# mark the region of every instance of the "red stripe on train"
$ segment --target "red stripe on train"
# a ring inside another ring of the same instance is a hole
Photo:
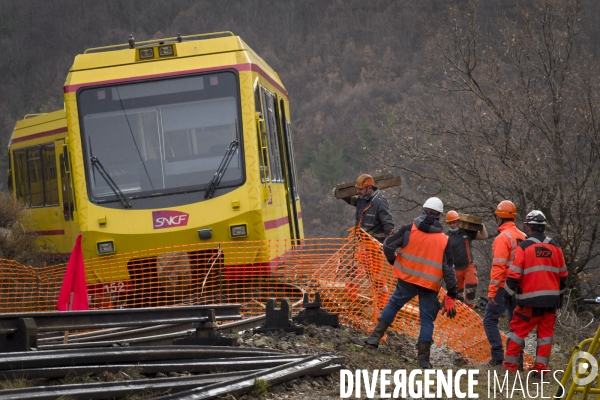
[[[41,236],[63,235],[64,235],[66,231],[62,230],[49,230],[47,231],[36,231],[36,235]]]
[[[63,128],[58,128],[53,130],[41,132],[17,138],[13,138],[10,143],[13,144],[25,141],[53,135],[66,132],[68,131],[67,127],[61,127]]]
[[[216,71],[233,68],[239,71],[253,71],[258,73],[284,94],[289,99],[288,91],[272,78],[262,69],[256,64],[245,63],[241,64],[197,69],[168,73],[154,74],[137,77],[133,77],[102,81],[94,82],[88,82],[81,84],[67,85],[62,88],[64,93],[74,92],[83,87],[112,84],[117,83],[130,82],[149,79],[165,77],[169,77],[196,73]]]
[[[289,220],[287,216],[273,220],[265,221],[264,224],[265,230],[273,229],[278,227],[289,223]]]

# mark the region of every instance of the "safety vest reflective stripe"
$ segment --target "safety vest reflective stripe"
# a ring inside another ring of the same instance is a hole
[[[425,273],[426,272],[412,270],[404,267],[397,261],[395,261],[394,266],[403,272],[408,275],[414,275],[422,278],[428,280],[432,281],[440,285],[441,286],[443,282],[443,279],[433,275]]]
[[[516,294],[516,298],[521,300],[544,296],[556,296],[560,295],[561,291],[559,290],[539,290],[541,291],[536,291],[528,293],[522,294]]]
[[[509,269],[511,271],[517,272],[517,273],[521,274],[523,273],[523,269],[514,265],[511,265]]]
[[[524,274],[524,275],[536,272],[542,271],[546,271],[555,273],[559,273],[567,270],[566,265],[565,267],[557,268],[558,267],[544,265],[528,267],[524,269],[522,269],[513,265],[514,266],[511,266],[510,270]]]
[[[530,237],[526,239],[532,241],[535,243],[541,244],[542,243],[546,244],[550,243],[552,239],[549,237],[545,237],[544,241],[543,242],[538,239],[533,237]]]
[[[510,233],[506,230],[501,233],[505,235],[509,238],[511,246],[510,258],[504,263],[507,264],[511,264],[514,259],[517,247],[515,241]]]
[[[553,342],[553,337],[546,337],[544,338],[538,338],[537,342],[538,346],[541,345],[548,344],[552,344]]]
[[[500,283],[500,281],[498,280],[492,279],[491,281],[490,279],[490,284],[495,285],[499,285]]]
[[[431,266],[440,270],[442,270],[442,264],[421,257],[413,256],[404,252],[403,253],[403,258],[413,261]]]
[[[502,258],[493,258],[493,262],[496,263],[501,263],[506,264],[508,263],[508,259]]]
[[[514,364],[518,364],[519,362],[519,357],[517,356],[505,356],[505,360],[503,360],[507,363]]]
[[[526,346],[525,345],[525,340],[516,335],[514,332],[510,332],[507,336],[508,338],[518,344],[522,347]]]
[[[549,365],[549,357],[536,356],[535,361],[535,363],[537,363],[545,365]]]
[[[408,242],[406,246],[397,255],[394,264],[393,274],[398,278],[407,282],[436,291],[440,289],[443,282],[443,264],[444,251],[448,242],[448,237],[441,232],[437,233],[427,233],[419,230],[413,222]]]

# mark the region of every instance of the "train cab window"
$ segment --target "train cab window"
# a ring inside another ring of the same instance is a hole
[[[82,133],[87,160],[95,156],[108,175],[125,195],[132,198],[204,190],[214,175],[232,142],[241,143],[240,112],[237,77],[234,72],[222,72],[204,75],[180,77],[164,80],[125,84],[106,88],[84,89],[78,93],[78,101],[83,120]],[[89,161],[86,165],[89,191],[92,199],[101,202],[117,201],[116,195],[94,166]],[[239,146],[225,171],[219,187],[230,187],[242,184],[244,180],[242,150]]]
[[[53,206],[58,205],[58,180],[56,168],[56,157],[54,144],[50,143],[44,145],[31,147],[14,151],[14,168],[16,187],[15,189],[17,198],[22,200],[31,207]]]
[[[283,182],[283,177],[281,161],[280,147],[278,137],[273,94],[263,87],[261,87],[262,97],[262,104],[266,123],[269,158],[271,173],[271,178],[273,182]]]

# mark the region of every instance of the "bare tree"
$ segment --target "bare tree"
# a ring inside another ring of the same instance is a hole
[[[573,287],[580,287],[592,269],[598,268],[599,242],[600,155],[599,116],[599,63],[579,45],[580,21],[583,10],[579,0],[530,0],[485,21],[485,30],[478,16],[479,6],[476,2],[460,7],[454,4],[439,25],[429,50],[433,60],[424,70],[432,81],[435,90],[419,104],[405,104],[387,111],[381,125],[379,163],[404,171],[411,192],[403,192],[406,205],[420,205],[425,195],[438,194],[450,207],[490,216],[499,200],[510,199],[516,204],[521,218],[531,209],[541,209],[549,221],[548,234],[560,244],[564,251]]]

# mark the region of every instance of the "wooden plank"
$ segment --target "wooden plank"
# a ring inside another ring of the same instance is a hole
[[[396,176],[389,174],[385,174],[387,175],[374,176],[375,186],[379,189],[385,189],[393,187],[400,186],[401,182],[401,176]],[[337,199],[341,199],[349,197],[356,195],[355,181],[351,181],[353,182],[349,182],[338,184],[335,188],[335,196]]]
[[[477,216],[466,214],[459,214],[460,219],[459,223],[459,227],[466,230],[475,231],[481,232],[483,228],[483,222],[482,218]]]

